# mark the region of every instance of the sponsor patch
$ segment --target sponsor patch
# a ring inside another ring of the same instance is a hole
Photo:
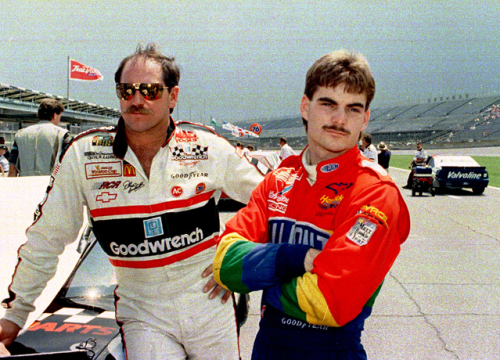
[[[172,195],[177,197],[182,195],[183,191],[182,187],[178,186],[174,186],[173,188],[172,186],[171,193]]]
[[[269,220],[269,237],[271,242],[275,244],[283,243],[294,244],[301,244],[309,246],[319,250],[323,249],[327,242],[331,236],[331,232],[320,228],[319,227],[307,222],[301,222],[283,217],[274,217]]]
[[[179,249],[189,247],[194,244],[201,242],[204,238],[202,230],[197,227],[194,231],[188,233],[153,241],[145,240],[138,244],[118,244],[114,242],[110,242],[110,249],[112,253],[118,256],[127,256],[146,255],[167,253]]]
[[[136,175],[136,170],[134,166],[130,164],[124,162],[123,165],[123,175],[126,177],[135,177]]]
[[[335,194],[337,194],[341,191],[344,191],[348,189],[352,186],[353,186],[353,183],[332,183],[328,185],[327,184],[326,188],[335,192]]]
[[[103,190],[114,189],[118,188],[121,183],[121,181],[103,181],[105,182],[100,182],[92,184],[91,190]]]
[[[466,173],[460,172],[450,171],[448,174],[447,178],[450,179],[466,179],[477,180],[482,178],[484,174],[480,173],[470,172]]]
[[[198,194],[202,193],[206,189],[206,185],[203,183],[201,183],[196,186],[195,193]]]
[[[377,228],[376,224],[364,218],[358,218],[356,222],[349,231],[346,236],[350,240],[359,246],[363,246],[367,244]]]
[[[98,136],[94,136],[92,139],[92,145],[95,146],[112,146],[113,142],[113,137],[109,135],[100,135]]]
[[[162,222],[160,217],[154,217],[156,218],[148,219],[143,221],[145,233],[145,237],[148,238],[159,236],[163,235],[164,234]]]
[[[283,195],[279,192],[276,192],[272,190],[269,193],[267,203],[268,201],[268,209],[273,211],[277,211],[283,213],[285,213],[289,202],[289,198],[287,196]]]
[[[323,165],[320,169],[321,172],[325,173],[329,173],[334,171],[338,169],[339,165],[339,164],[334,163],[336,164],[329,164]]]
[[[99,178],[106,177],[118,177],[122,176],[122,168],[120,160],[115,162],[111,162],[89,163],[85,164],[85,168],[86,178],[89,179]]]
[[[369,215],[380,221],[386,228],[389,228],[387,223],[388,217],[382,211],[372,206],[364,205],[361,207],[361,211],[364,212]]]
[[[177,161],[195,160],[193,161],[208,160],[208,146],[203,146],[196,144],[194,145],[178,145],[171,149],[171,156],[172,160]]]
[[[194,142],[198,141],[198,137],[194,132],[182,130],[175,134],[175,140],[178,142]]]
[[[99,152],[91,151],[87,151],[89,152],[84,152],[84,156],[89,160],[96,160],[111,159],[116,158],[114,154],[113,153]]]
[[[117,196],[117,194],[116,193],[102,192],[102,193],[97,195],[96,197],[96,201],[106,203],[108,203],[114,200],[116,200]]]
[[[343,200],[344,196],[342,195],[338,195],[332,198],[328,197],[327,195],[323,195],[320,199],[319,203],[318,204],[320,208],[324,210],[333,208],[337,208],[341,201]]]
[[[204,177],[208,177],[208,173],[200,172],[195,172],[193,171],[188,173],[184,173],[178,174],[179,173],[171,174],[171,178],[174,179],[184,179],[188,180],[192,178]]]

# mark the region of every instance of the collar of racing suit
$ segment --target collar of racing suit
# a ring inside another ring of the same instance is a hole
[[[114,155],[120,159],[124,159],[126,153],[128,148],[128,145],[126,141],[125,130],[125,126],[124,121],[121,116],[119,120],[118,119],[117,130],[115,140],[113,143],[113,151]],[[175,131],[176,126],[174,121],[172,117],[170,117],[169,126],[167,130],[166,137],[163,147],[168,144],[172,136]]]

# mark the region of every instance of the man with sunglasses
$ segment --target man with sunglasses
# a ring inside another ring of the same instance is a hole
[[[56,269],[57,257],[66,245],[76,239],[83,222],[82,204],[86,205],[95,236],[115,267],[118,286],[116,292],[116,315],[122,331],[127,359],[239,359],[239,354],[234,302],[226,303],[231,294],[217,285],[211,276],[213,259],[220,226],[217,203],[222,191],[237,201],[247,203],[251,192],[264,177],[224,139],[206,127],[186,122],[175,123],[170,116],[178,100],[180,71],[173,59],[160,54],[154,45],[148,45],[122,61],[115,75],[116,87],[122,115],[117,125],[90,130],[76,137],[67,148],[53,175],[45,200],[39,207],[34,224],[27,231],[28,242],[19,250],[20,260],[9,289],[10,297],[2,303],[7,309],[4,319],[0,321],[0,341],[7,345],[13,341],[33,307],[33,302]]]

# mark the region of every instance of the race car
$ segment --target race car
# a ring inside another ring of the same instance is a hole
[[[438,191],[442,191],[446,189],[457,189],[468,188],[472,189],[473,194],[479,195],[483,193],[489,182],[489,177],[485,167],[478,164],[471,156],[455,155],[433,155],[428,161],[428,166],[432,169],[433,179],[433,187]]]
[[[126,360],[120,330],[115,315],[115,300],[114,291],[117,285],[114,269],[92,232],[88,225],[83,232],[79,242],[77,250],[81,256],[73,271],[54,299],[41,315],[26,330],[20,334],[12,345],[7,348],[14,355],[10,358],[35,359],[67,359],[76,360],[80,359],[105,360]],[[239,329],[246,322],[249,311],[249,296],[245,294],[235,294],[236,300],[236,318]]]
[[[88,226],[80,239],[78,250],[82,254],[71,275],[52,302],[38,319],[29,326],[8,349],[12,355],[26,356],[31,353],[30,359],[44,359],[50,354],[50,359],[125,359],[119,327],[115,319],[114,290],[116,286],[114,271],[106,255],[93,235]]]

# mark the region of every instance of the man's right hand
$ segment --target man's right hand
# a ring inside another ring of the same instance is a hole
[[[21,328],[17,325],[9,320],[1,319],[0,322],[0,356],[6,356],[10,355],[9,351],[5,347],[11,345],[16,338]]]

